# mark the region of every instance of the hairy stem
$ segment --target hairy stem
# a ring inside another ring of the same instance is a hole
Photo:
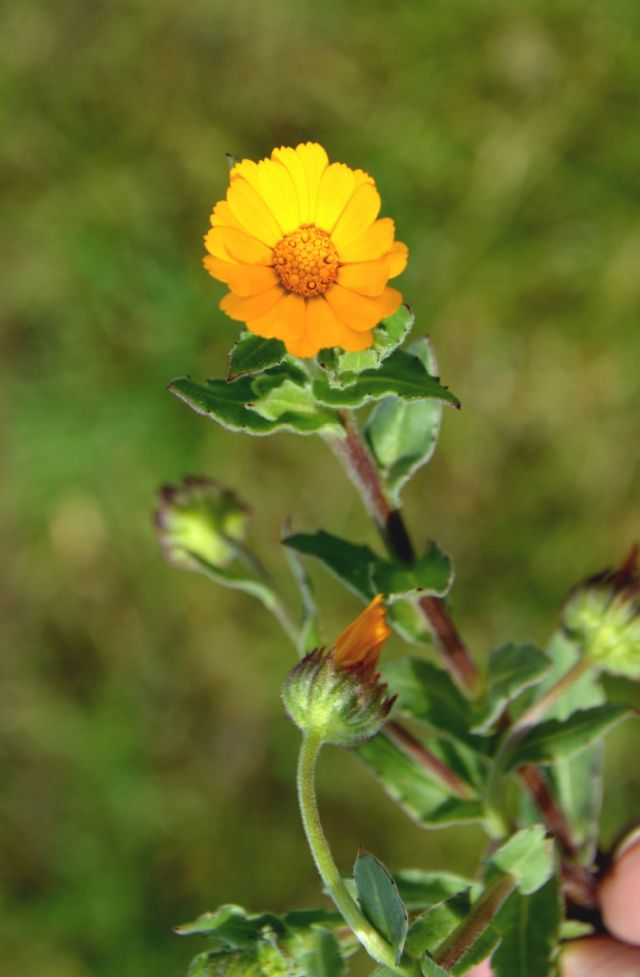
[[[561,696],[565,694],[573,684],[592,668],[592,662],[587,658],[581,656],[567,672],[524,712],[514,724],[509,738],[524,734],[527,730],[538,723]]]
[[[473,906],[470,914],[447,939],[439,949],[435,956],[436,962],[447,971],[451,970],[474,944],[491,922],[509,895],[514,891],[516,883],[512,876],[507,874],[500,876],[490,883]]]
[[[305,735],[300,749],[297,780],[299,804],[306,837],[315,863],[324,885],[339,911],[369,955],[377,962],[404,977],[414,977],[413,969],[396,963],[393,949],[368,921],[349,892],[335,863],[319,817],[315,787],[315,769],[322,742],[317,738]]]
[[[368,512],[374,520],[390,551],[398,561],[409,564],[414,560],[414,549],[401,512],[393,508],[387,496],[377,467],[366,444],[363,439],[352,413],[344,410],[341,415],[345,429],[345,436],[341,438],[325,434],[325,438],[359,492]],[[473,697],[480,692],[482,683],[479,673],[450,617],[445,604],[439,597],[427,596],[418,600],[418,604],[433,633],[444,664],[452,677],[466,694]]]

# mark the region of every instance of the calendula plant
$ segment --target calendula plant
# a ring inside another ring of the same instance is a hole
[[[283,541],[300,595],[301,612],[289,609],[247,541],[248,509],[233,492],[201,477],[162,490],[156,520],[164,553],[178,567],[204,573],[218,584],[243,590],[275,615],[299,658],[283,685],[283,705],[302,737],[296,782],[302,819],[313,860],[336,909],[298,909],[279,915],[226,905],[177,930],[208,940],[188,970],[191,977],[253,977],[259,975],[341,977],[354,950],[363,946],[380,974],[431,977],[472,972],[507,977],[590,974],[580,962],[604,940],[620,961],[640,937],[640,920],[618,933],[608,920],[601,889],[613,905],[620,869],[603,874],[598,834],[603,736],[633,712],[627,705],[608,702],[600,680],[603,672],[640,679],[640,609],[634,553],[620,569],[591,579],[570,594],[546,648],[504,640],[480,670],[469,655],[445,602],[454,578],[451,560],[436,542],[416,550],[401,512],[401,495],[413,475],[434,454],[444,408],[461,406],[441,380],[430,340],[410,335],[415,321],[400,292],[387,284],[406,267],[407,247],[396,241],[393,220],[378,217],[381,201],[371,176],[329,160],[319,144],[274,149],[269,159],[233,163],[226,198],[215,205],[206,239],[205,268],[229,287],[220,308],[246,325],[230,353],[226,377],[202,382],[183,376],[168,388],[193,410],[234,432],[264,436],[282,431],[321,438],[341,462],[381,535],[378,549],[322,531],[289,533]],[[473,879],[431,870],[427,864],[391,873],[372,853],[358,852],[351,875],[337,868],[320,821],[315,786],[317,755],[328,744],[352,751],[410,819],[427,828],[477,821],[487,832],[487,852]],[[368,606],[335,640],[323,644],[306,558],[313,558]],[[392,630],[408,645],[407,654],[379,669],[380,652]]]

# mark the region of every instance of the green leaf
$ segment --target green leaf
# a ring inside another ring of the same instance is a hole
[[[362,853],[357,857],[354,867],[354,878],[361,908],[367,919],[392,947],[395,953],[396,963],[401,959],[407,934],[408,924],[408,915],[393,878],[384,866],[375,857],[368,853]]]
[[[492,652],[489,659],[487,678],[488,686],[488,696],[481,720],[474,725],[473,731],[484,734],[489,733],[507,705],[533,684],[540,680],[551,667],[551,662],[538,648],[531,644],[519,644],[510,643],[502,646]]]
[[[277,422],[269,421],[247,407],[255,398],[250,377],[244,377],[232,383],[222,380],[209,380],[204,383],[197,382],[188,377],[183,377],[174,380],[168,387],[169,391],[175,395],[195,411],[216,421],[228,429],[258,435],[267,435],[281,427]]]
[[[348,542],[321,530],[313,534],[296,534],[286,537],[282,542],[287,546],[321,561],[328,570],[357,594],[369,600],[376,595],[372,584],[372,572],[379,559],[369,547]]]
[[[402,488],[417,470],[429,461],[435,450],[441,426],[442,404],[436,401],[409,402],[393,397],[387,397],[377,404],[368,419],[364,434],[384,480],[390,499],[394,505],[399,506]],[[431,375],[438,375],[437,361],[429,340],[426,336],[410,346],[408,352],[418,357]]]
[[[340,950],[340,946],[334,934],[329,930],[320,926],[314,926],[307,936],[305,950],[299,961],[306,977],[342,977],[345,971],[345,964]]]
[[[496,977],[549,977],[553,973],[554,959],[562,916],[561,899],[557,877],[552,877],[542,888],[527,897],[516,892],[509,898],[497,915],[495,923],[502,937],[501,942],[491,959],[492,972]]]
[[[404,753],[382,732],[371,740],[360,745],[355,752],[377,778],[385,791],[412,819],[422,826],[442,826],[453,823],[480,820],[484,813],[482,803],[474,800],[462,800],[452,795],[434,775]],[[437,757],[440,745],[429,739],[429,748]]]
[[[321,561],[327,569],[353,591],[365,599],[370,599],[378,593],[384,593],[386,600],[391,602],[411,596],[430,594],[444,595],[449,587],[453,576],[448,556],[434,543],[429,544],[425,553],[410,568],[381,559],[366,545],[354,544],[321,530],[313,534],[296,534],[286,537],[283,541],[285,545]]]
[[[269,387],[264,394],[258,396],[250,408],[261,416],[272,421],[285,421],[296,430],[303,430],[306,434],[311,431],[330,430],[339,434],[344,430],[336,414],[332,411],[317,405],[309,387],[285,377],[280,384]],[[259,380],[255,380],[254,387],[259,395]]]
[[[394,876],[398,890],[406,906],[410,909],[418,909],[423,910],[443,901],[473,886],[473,882],[463,876],[445,871],[437,872],[430,872],[415,868],[401,871]]]
[[[511,875],[515,880],[519,891],[524,895],[532,894],[545,884],[553,872],[553,842],[545,837],[545,829],[539,824],[518,832],[490,856],[490,864],[504,873]]]
[[[449,972],[440,967],[437,963],[428,956],[424,956],[420,962],[421,970],[424,977],[449,977]]]
[[[398,696],[396,708],[425,723],[445,736],[460,740],[475,749],[484,748],[484,741],[473,736],[469,731],[470,704],[444,670],[422,659],[408,656],[384,666],[383,674],[392,692]]]
[[[231,381],[245,375],[258,373],[282,363],[287,355],[285,345],[278,339],[265,339],[249,332],[243,332],[233,347],[229,355],[229,372],[226,380]]]
[[[426,952],[434,953],[468,915],[471,907],[470,894],[468,890],[451,897],[444,902],[434,906],[421,915],[412,923],[407,939],[407,950],[412,954],[417,956]]]
[[[580,710],[573,713],[564,721],[554,719],[541,723],[529,730],[523,738],[515,743],[504,759],[505,770],[526,764],[542,765],[551,764],[561,757],[570,757],[582,751],[618,723],[633,714],[628,706],[621,704],[605,704],[588,709]]]
[[[342,383],[350,375],[359,373],[366,369],[374,369],[403,342],[414,324],[415,317],[408,305],[402,305],[393,315],[381,321],[373,331],[373,345],[370,349],[359,352],[338,352],[334,368],[340,375],[339,379]]]
[[[318,378],[313,384],[314,395],[318,401],[332,407],[346,407],[357,408],[372,400],[378,400],[391,394],[406,400],[417,401],[433,399],[457,407],[461,406],[456,397],[427,372],[421,360],[416,356],[397,348],[378,368],[365,370],[359,374],[355,382],[346,386],[332,386],[325,377]]]
[[[329,429],[340,435],[344,429],[332,413],[319,409],[315,414],[294,409],[286,410],[276,418],[263,416],[254,409],[257,401],[274,397],[273,389],[285,383],[295,383],[294,367],[276,368],[279,372],[275,374],[268,371],[255,378],[244,376],[230,383],[224,380],[208,380],[204,383],[197,382],[186,376],[172,381],[168,389],[195,411],[214,420],[227,429],[262,436],[286,429],[301,434],[311,434],[323,429]]]
[[[195,921],[175,927],[175,932],[180,936],[199,934],[215,939],[221,946],[230,949],[247,949],[261,939],[265,928],[281,932],[285,931],[283,924],[276,915],[266,913],[250,915],[241,907],[233,904],[221,905],[215,912],[208,912],[200,915]]]
[[[416,919],[412,925],[407,940],[407,949],[415,955],[423,953],[439,955],[445,942],[451,937],[454,932],[468,917],[472,909],[471,892],[467,890],[450,898],[445,902],[434,907]],[[453,975],[464,974],[475,965],[488,957],[496,945],[500,937],[491,920],[487,920],[484,928],[478,934],[451,971]],[[474,886],[476,890],[481,890],[481,886]],[[476,891],[476,897],[481,892]]]
[[[301,598],[303,612],[298,645],[298,649],[302,656],[322,644],[313,584],[305,568],[296,551],[291,547],[286,547],[285,551],[288,563],[297,586]]]
[[[388,607],[387,619],[389,624],[400,636],[406,642],[423,646],[428,646],[433,644],[432,634],[427,625],[424,615],[414,602],[407,600],[398,600]]]
[[[422,556],[409,566],[378,560],[372,571],[373,589],[384,594],[389,603],[401,599],[428,595],[445,596],[453,581],[453,571],[449,557],[436,543],[431,542]]]

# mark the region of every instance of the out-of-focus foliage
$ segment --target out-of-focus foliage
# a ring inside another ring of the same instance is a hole
[[[176,374],[223,376],[237,327],[216,309],[222,291],[199,266],[208,213],[227,185],[225,152],[261,157],[278,144],[316,138],[337,158],[372,172],[412,258],[400,285],[436,346],[442,377],[463,401],[462,413],[446,412],[438,455],[407,492],[408,517],[417,540],[437,533],[459,570],[454,595],[456,618],[478,656],[505,640],[543,639],[555,622],[559,599],[575,581],[621,557],[639,528],[638,413],[640,215],[638,210],[640,11],[635,3],[533,0],[512,4],[276,0],[113,2],[13,0],[0,13],[3,225],[2,356],[8,423],[3,441],[1,618],[7,632],[0,664],[2,811],[0,917],[4,972],[53,977],[123,977],[183,971],[186,952],[170,925],[229,899],[256,909],[314,902],[316,883],[297,822],[292,777],[297,738],[282,715],[276,690],[292,659],[275,626],[248,597],[216,589],[203,577],[172,572],[158,554],[149,519],[155,485],[195,471],[234,486],[253,507],[256,541],[279,573],[287,564],[276,545],[288,515],[299,532],[320,526],[376,546],[354,493],[320,442],[282,435],[258,441],[227,432],[185,410],[163,387]],[[470,830],[431,835],[403,820],[349,756],[324,758],[326,825],[346,866],[363,840],[395,868],[408,862],[460,872],[474,862]],[[612,737],[610,775],[615,782],[615,810],[604,810],[608,836],[629,815],[640,784],[622,732]],[[316,575],[329,635],[341,629],[355,607],[336,585]]]

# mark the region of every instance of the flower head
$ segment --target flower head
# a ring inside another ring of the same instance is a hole
[[[381,728],[396,698],[385,698],[387,687],[380,682],[376,670],[382,645],[390,633],[386,620],[382,598],[379,594],[349,627],[344,630],[330,650],[317,649],[309,654],[291,671],[283,690],[283,700],[289,716],[303,732],[317,736],[323,741],[347,747],[351,747],[375,735]]]
[[[563,624],[568,635],[579,643],[585,655],[606,672],[640,679],[640,577],[637,571],[638,548],[634,547],[624,564],[617,570],[608,570],[591,578],[580,585],[571,593],[563,609]]]
[[[168,562],[185,569],[201,570],[198,559],[217,567],[225,567],[236,557],[238,544],[242,544],[246,534],[249,511],[233,492],[209,479],[187,476],[179,486],[164,485],[159,492],[160,504],[153,515],[162,550]]]
[[[373,179],[362,170],[354,170],[341,163],[330,163],[325,150],[315,142],[278,148],[258,163],[245,159],[232,167],[226,199],[216,204],[211,215],[212,228],[204,238],[208,254],[203,261],[210,274],[230,286],[219,306],[232,318],[245,323],[250,331],[262,337],[281,339],[291,355],[313,357],[320,349],[336,346],[351,352],[371,347],[375,324],[397,310],[403,295],[386,284],[406,268],[408,247],[394,240],[394,222],[389,218],[377,219],[381,201]]]

